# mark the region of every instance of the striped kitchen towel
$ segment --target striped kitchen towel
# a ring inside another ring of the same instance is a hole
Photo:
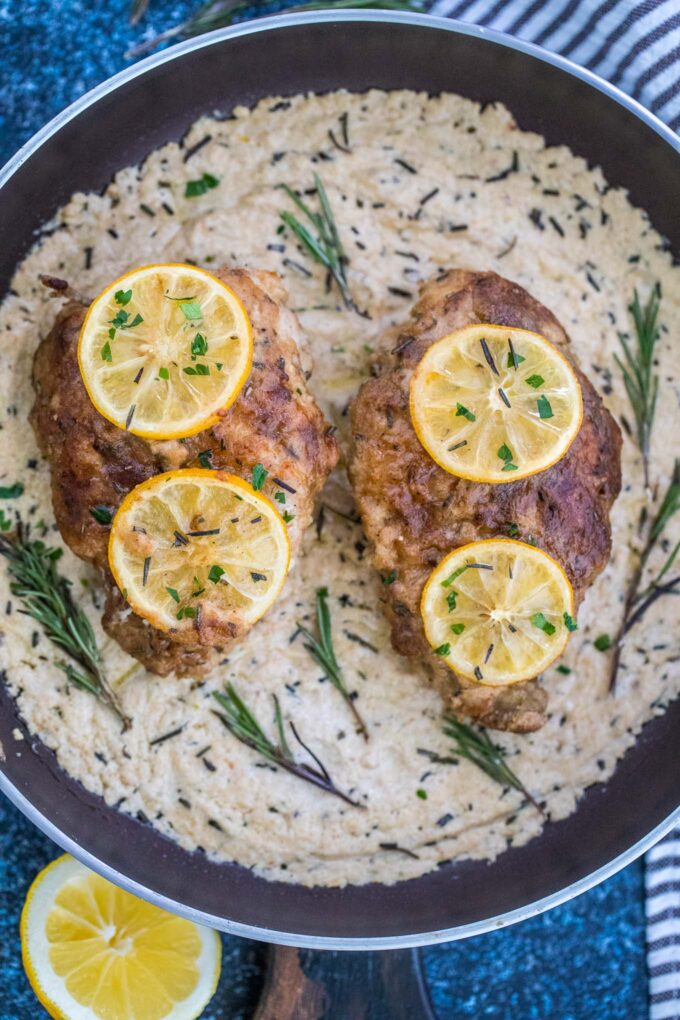
[[[592,70],[643,103],[676,131],[680,131],[680,0],[436,0],[429,13],[455,18],[505,32],[559,53]]]
[[[650,980],[650,1020],[678,1020],[680,1016],[680,829],[676,829],[663,839],[647,853],[645,860],[646,872],[647,957]]]

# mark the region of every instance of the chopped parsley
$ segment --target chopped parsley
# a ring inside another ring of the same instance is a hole
[[[126,306],[132,298],[132,289],[126,290],[128,291],[119,290],[114,294],[114,299],[118,305],[122,306]]]
[[[104,525],[110,524],[113,518],[113,508],[106,505],[96,505],[90,508],[90,513],[97,523]]]
[[[166,591],[175,602],[179,604],[180,600],[180,596],[176,589],[168,587],[166,587]]]
[[[12,523],[10,519],[6,517],[4,511],[0,509],[0,531],[5,532],[11,529]]]
[[[203,334],[197,333],[191,344],[191,354],[194,360],[196,356],[208,354],[208,344]]]
[[[507,367],[516,369],[520,363],[526,360],[524,356],[517,354],[514,350],[510,350],[508,354],[507,359]]]
[[[15,499],[20,497],[24,491],[24,487],[21,482],[17,482],[10,486],[0,486],[0,499]]]
[[[434,653],[439,656],[446,656],[450,654],[451,647],[449,643],[445,643],[434,649]]]
[[[468,421],[472,422],[476,421],[476,415],[463,405],[459,401],[456,405],[456,416],[461,416],[465,417]]]
[[[112,363],[112,353],[110,343],[108,340],[101,349],[101,358],[106,362]]]
[[[561,664],[556,667],[556,671],[564,675],[568,675],[572,673],[571,667]]]
[[[184,373],[194,376],[202,376],[204,377],[209,376],[210,372],[209,366],[203,363],[198,363],[193,366],[187,366],[183,369]]]
[[[189,606],[185,606],[180,608],[176,615],[177,619],[180,620],[184,618],[196,618],[197,614],[197,608]]]
[[[397,578],[397,573],[396,569],[391,570],[382,580],[383,585],[389,586],[394,583]]]
[[[202,468],[207,469],[212,469],[213,467],[212,461],[213,453],[210,449],[199,452],[198,456],[198,460]]]
[[[509,447],[504,443],[497,451],[498,456],[504,463],[502,471],[509,471],[518,469],[517,465],[513,463],[513,454]]]
[[[184,315],[187,320],[198,320],[203,317],[202,310],[199,302],[193,299],[189,300],[180,301],[179,306]]]
[[[508,526],[507,532],[509,537],[516,537],[519,533],[519,527],[515,522],[511,522]]]
[[[169,369],[162,365],[159,369],[159,379],[165,380],[169,380]]]
[[[263,487],[265,481],[269,473],[259,461],[254,465],[252,473],[252,488],[256,491],[260,491]]]
[[[275,493],[275,500],[280,503],[285,504],[286,500],[286,496],[284,492],[280,491]]]
[[[542,612],[537,612],[531,618],[531,623],[536,627],[541,630],[549,636],[554,635],[556,628],[550,621],[549,622]]]
[[[613,643],[610,635],[605,633],[598,636],[593,643],[595,648],[599,651],[604,652],[611,648]]]
[[[524,381],[530,386],[536,389],[543,385],[545,381],[543,377],[538,374],[533,374]]]
[[[454,611],[457,607],[457,600],[458,592],[452,589],[447,595],[447,605],[450,612]]]
[[[218,565],[212,565],[208,573],[208,580],[215,584],[219,582],[220,578],[225,574],[225,570]]]
[[[289,523],[295,519],[295,514],[290,514],[288,510],[285,510],[282,517],[285,523]]]
[[[547,397],[541,395],[538,400],[537,404],[539,415],[541,419],[548,419],[553,417],[553,411],[550,403]]]
[[[455,623],[450,626],[451,631],[455,634],[460,635],[465,629],[465,625],[461,623]]]
[[[419,799],[423,800],[427,800],[428,795],[427,794],[426,790],[420,788],[416,790],[416,795]]]
[[[190,198],[199,197],[204,195],[210,190],[216,188],[219,184],[221,180],[206,172],[200,179],[187,181],[185,188],[185,197]]]
[[[578,624],[574,619],[569,613],[565,611],[563,617],[564,623],[569,632],[575,632],[578,628]]]
[[[114,329],[121,328],[125,327],[128,321],[129,317],[129,313],[121,309],[116,313],[115,317],[111,320],[109,320],[111,324]]]
[[[467,564],[453,571],[445,580],[441,582],[442,586],[446,588],[450,587],[453,582],[467,570]]]

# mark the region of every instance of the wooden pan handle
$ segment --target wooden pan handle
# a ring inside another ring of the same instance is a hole
[[[267,973],[261,998],[253,1020],[435,1020],[417,952],[413,950],[397,950],[386,952],[369,952],[303,951],[286,947],[271,946]]]

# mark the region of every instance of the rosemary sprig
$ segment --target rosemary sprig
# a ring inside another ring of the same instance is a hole
[[[298,624],[298,630],[306,639],[305,648],[316,663],[323,669],[326,676],[343,697],[353,714],[360,732],[367,741],[369,737],[367,727],[348,689],[334,651],[330,613],[327,603],[328,589],[324,587],[317,590],[316,599],[317,626],[319,638],[315,638],[304,625]]]
[[[257,16],[266,15],[269,4],[264,0],[257,0],[253,3],[242,0],[207,0],[196,12],[183,22],[138,45],[126,53],[127,58],[137,57],[149,51],[162,43],[178,37],[188,38],[232,24],[237,17],[254,8]],[[296,11],[374,8],[420,12],[425,10],[424,0],[367,0],[311,0],[292,9]]]
[[[19,523],[15,533],[0,535],[0,554],[6,557],[11,580],[10,589],[23,605],[22,613],[30,616],[40,624],[49,640],[68,655],[74,662],[56,662],[57,667],[65,673],[69,681],[96,696],[119,716],[125,730],[131,723],[104,677],[101,665],[101,657],[91,625],[86,615],[74,602],[70,590],[72,583],[57,572],[56,564],[63,550],[49,547],[41,540],[31,540],[29,528]]]
[[[658,321],[661,293],[658,282],[653,288],[643,309],[636,289],[629,310],[634,323],[637,343],[634,349],[624,334],[619,331],[619,338],[623,351],[623,358],[613,355],[623,375],[624,383],[635,419],[637,442],[642,455],[645,483],[645,488],[649,488],[649,465],[650,439],[655,415],[659,378],[654,372],[654,351],[660,334]]]
[[[482,770],[492,779],[503,786],[509,786],[518,791],[545,817],[545,811],[506,762],[506,751],[498,745],[494,744],[486,730],[482,728],[474,728],[462,722],[449,714],[445,714],[443,730],[444,734],[453,740],[455,757],[441,756],[434,752],[418,748],[418,753],[426,757],[433,762],[443,764],[457,764],[457,758],[461,757],[470,761]]]
[[[610,667],[609,691],[615,690],[624,637],[634,625],[640,621],[646,612],[661,596],[674,593],[680,584],[680,575],[661,583],[674,563],[680,551],[680,541],[675,544],[658,573],[644,589],[640,590],[645,569],[651,553],[656,547],[667,525],[680,508],[680,460],[676,459],[670,481],[655,515],[648,529],[647,538],[638,559],[637,566],[630,579],[626,592],[621,623],[612,643],[613,652]]]
[[[326,268],[340,290],[346,307],[355,308],[350,292],[346,273],[347,259],[324,186],[319,176],[314,174],[314,184],[319,200],[320,212],[313,212],[299,195],[286,184],[280,185],[306,218],[313,231],[289,211],[280,212],[281,219],[293,232],[301,243],[316,261]]]
[[[258,721],[231,684],[226,684],[225,693],[212,691],[223,712],[214,712],[236,739],[279,767],[353,806],[364,809],[365,805],[353,799],[337,787],[325,767],[317,756],[302,740],[293,722],[288,722],[294,738],[313,760],[313,765],[296,759],[286,738],[282,714],[278,698],[274,695],[274,715],[277,741],[273,741],[267,736]]]

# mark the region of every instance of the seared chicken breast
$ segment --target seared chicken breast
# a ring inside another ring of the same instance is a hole
[[[78,337],[88,307],[73,300],[58,314],[54,327],[36,351],[33,376],[36,400],[30,417],[39,445],[51,468],[53,502],[57,524],[66,543],[80,557],[102,570],[107,593],[103,625],[124,649],[157,674],[199,675],[207,671],[245,631],[218,632],[199,619],[191,630],[176,633],[158,631],[129,608],[109,573],[107,553],[110,526],[99,522],[92,511],[101,506],[113,515],[127,493],[142,481],[167,470],[205,466],[227,471],[250,480],[254,464],[262,463],[270,473],[266,487],[285,490],[288,510],[295,515],[288,527],[293,553],[312,517],[315,498],[338,459],[333,431],[308,390],[297,341],[301,332],[296,318],[285,306],[287,295],[276,274],[223,268],[214,274],[231,287],[246,308],[253,328],[253,362],[251,374],[239,396],[217,424],[187,439],[150,442],[120,429],[101,416],[90,401],[80,374],[77,356]]]
[[[573,587],[576,606],[609,559],[611,543],[609,511],[620,489],[620,430],[576,362],[566,333],[553,314],[518,285],[493,273],[451,270],[426,284],[408,322],[385,335],[373,366],[374,376],[362,386],[351,407],[352,447],[349,473],[366,535],[373,547],[373,562],[379,573],[396,578],[384,587],[385,612],[391,624],[393,647],[423,666],[453,712],[471,717],[487,727],[518,732],[536,731],[546,720],[547,693],[533,680],[495,689],[457,677],[432,651],[425,635],[419,607],[423,588],[433,568],[455,547],[480,539],[516,534],[518,539],[533,542],[561,563]],[[539,333],[561,349],[576,370],[583,396],[583,422],[566,456],[544,472],[512,483],[493,485],[472,482],[450,475],[435,463],[418,440],[409,414],[409,385],[414,369],[430,346],[449,333],[475,322],[522,328]]]

